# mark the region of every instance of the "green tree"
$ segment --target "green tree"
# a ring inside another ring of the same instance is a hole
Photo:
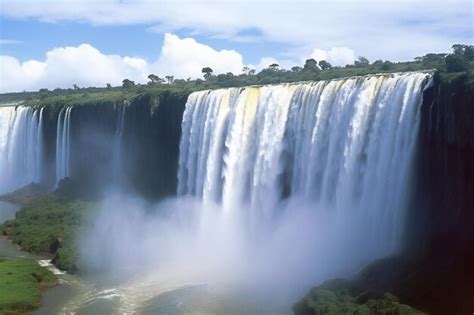
[[[311,58],[306,60],[304,66],[304,70],[309,71],[314,71],[319,70],[317,65],[317,61],[314,59]]]
[[[269,68],[274,71],[278,70],[279,66],[279,64],[275,63],[273,63],[269,65]]]
[[[111,89],[112,87],[110,83],[107,83],[106,86],[107,89]]]
[[[323,70],[331,69],[332,67],[332,65],[328,62],[326,60],[322,60],[320,61],[319,62],[319,67]]]
[[[384,61],[382,65],[381,64],[381,69],[385,71],[391,70],[393,67],[393,63],[389,61]]]
[[[174,81],[174,76],[168,75],[169,76],[165,76],[166,81],[167,79],[168,84],[172,84]]]
[[[208,67],[204,67],[203,69],[202,67],[202,73],[205,75],[203,75],[206,80],[207,80],[211,77],[213,72],[212,68]]]
[[[414,61],[421,62],[425,68],[439,68],[444,67],[445,63],[445,58],[447,54],[443,53],[430,53],[420,57],[416,57]]]
[[[175,84],[181,85],[185,85],[187,82],[186,80],[182,79],[176,79],[172,82]]]
[[[368,66],[370,64],[369,60],[365,57],[363,56],[359,56],[357,60],[353,63],[357,66],[362,67]]]
[[[375,61],[371,64],[374,66],[382,66],[384,62],[382,62],[384,61],[380,59]]]
[[[135,86],[135,82],[128,79],[124,79],[122,82],[122,87],[127,90],[131,89]]]
[[[292,72],[300,72],[304,69],[301,67],[297,66],[293,66],[291,69]]]
[[[148,78],[150,81],[149,80],[148,84],[153,85],[162,83],[162,79],[158,77],[158,76],[154,74],[150,74],[148,77]]]
[[[469,61],[464,55],[455,53],[453,54],[449,54],[445,59],[448,73],[449,72],[456,72],[467,71],[469,67]]]
[[[452,47],[454,54],[463,55],[466,59],[470,61],[474,61],[474,46],[470,45],[456,44],[452,46]]]

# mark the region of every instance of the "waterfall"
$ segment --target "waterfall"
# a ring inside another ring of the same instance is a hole
[[[113,156],[112,167],[113,177],[115,182],[119,181],[122,170],[122,140],[125,121],[126,111],[126,107],[122,106],[119,110],[117,117],[116,127],[114,139],[113,152]]]
[[[70,176],[70,160],[69,162],[70,154],[70,118],[73,107],[67,107],[62,109],[59,114],[57,126],[56,145],[56,184],[62,179]]]
[[[398,74],[374,75],[325,81],[224,89],[196,92],[190,95],[183,115],[178,176],[178,195],[192,195],[206,203],[218,203],[224,213],[244,212],[251,227],[248,233],[257,233],[285,211],[291,213],[291,204],[298,205],[319,214],[334,237],[349,257],[349,253],[357,251],[360,256],[372,258],[392,253],[398,249],[401,242],[410,182],[410,173],[416,147],[423,90],[432,74],[420,72]]]
[[[43,109],[35,109],[28,107],[16,106],[8,106],[4,107],[0,107],[0,192],[4,193],[21,187],[32,182],[41,182],[41,173],[43,153],[42,144],[43,114]]]

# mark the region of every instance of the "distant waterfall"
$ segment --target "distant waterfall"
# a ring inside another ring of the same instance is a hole
[[[17,107],[10,106],[6,107],[0,107],[0,193],[2,193],[16,189],[32,182],[40,182],[41,178],[43,151],[42,147],[43,109],[35,109],[28,107]]]
[[[221,204],[224,212],[247,211],[251,221],[265,222],[278,216],[276,209],[281,208],[284,200],[292,201],[328,216],[328,223],[341,242],[346,242],[349,250],[367,251],[369,256],[379,256],[393,252],[400,243],[410,182],[410,167],[413,160],[418,132],[423,89],[432,75],[422,72],[347,78],[337,80],[194,92],[188,99],[182,123],[178,179],[178,195],[194,195],[204,201]]]
[[[58,120],[57,126],[56,145],[56,181],[57,183],[62,179],[70,176],[70,120],[71,114],[73,107],[67,107],[62,109],[59,115]]]
[[[112,167],[113,177],[115,182],[119,181],[122,170],[122,157],[123,151],[122,153],[123,140],[122,142],[125,121],[126,111],[126,107],[122,106],[119,110],[117,117],[116,127],[115,132],[113,150],[113,162]]]

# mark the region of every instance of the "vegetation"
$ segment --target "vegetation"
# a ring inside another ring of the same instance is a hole
[[[441,79],[449,80],[462,74],[466,76],[469,82],[474,82],[474,46],[455,44],[451,54],[427,54],[408,62],[394,62],[379,60],[370,63],[368,59],[361,56],[353,64],[342,67],[336,67],[324,60],[307,59],[304,65],[300,66],[296,65],[289,70],[281,68],[278,64],[272,64],[258,73],[253,69],[244,66],[241,74],[225,73],[215,75],[210,67],[203,67],[202,70],[205,80],[176,79],[172,76],[165,76],[165,80],[152,73],[148,76],[149,82],[145,84],[138,84],[128,79],[123,79],[123,85],[118,87],[111,87],[109,83],[105,88],[81,88],[76,85],[69,89],[57,89],[50,91],[46,89],[42,89],[37,92],[7,93],[0,95],[0,102],[8,102],[23,101],[25,105],[34,106],[58,106],[97,105],[121,102],[145,95],[178,94],[178,96],[184,96],[194,91],[230,87],[240,87],[244,86],[316,80],[325,80],[337,78],[378,73],[415,71],[437,69]]]
[[[41,290],[42,288],[56,285],[57,281],[56,277],[47,269],[39,266],[34,260],[7,260],[5,261],[0,261],[0,313],[13,313],[30,311],[40,306],[41,300]]]
[[[48,193],[27,202],[19,202],[25,206],[17,212],[14,220],[6,221],[1,227],[3,234],[7,236],[24,250],[31,252],[53,255],[53,262],[58,268],[73,273],[78,271],[75,239],[75,235],[92,207],[91,203],[80,201],[74,201],[68,198],[64,198],[62,193]]]
[[[313,288],[310,292],[304,299],[295,305],[293,309],[296,315],[335,315],[339,314],[344,315],[348,314],[371,315],[390,315],[394,314],[405,315],[419,315],[426,314],[407,305],[401,303],[397,297],[389,293],[385,293],[382,298],[364,300],[364,293],[357,297],[351,296],[347,291],[343,290],[336,291],[319,288]]]

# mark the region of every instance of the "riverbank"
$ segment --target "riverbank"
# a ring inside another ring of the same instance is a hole
[[[1,235],[0,240],[0,314],[17,314],[31,311],[38,308],[42,302],[42,294],[44,289],[53,287],[58,284],[58,279],[52,271],[39,264],[45,258],[43,257],[21,251],[19,247],[14,245],[10,240]],[[19,207],[16,205],[0,201],[0,222],[15,218],[15,213]]]
[[[34,183],[1,198],[22,207],[16,213],[15,218],[5,221],[0,227],[1,233],[23,249],[28,252],[46,255],[52,258],[53,264],[60,269],[72,273],[77,273],[78,269],[75,236],[85,217],[91,207],[91,203],[77,200],[71,197],[61,188],[56,192],[47,192]]]
[[[0,261],[0,313],[5,314],[31,311],[37,308],[41,305],[41,293],[42,289],[57,285],[57,279],[55,275],[47,269],[40,266],[36,261],[29,259],[21,259],[19,260],[6,260]]]

